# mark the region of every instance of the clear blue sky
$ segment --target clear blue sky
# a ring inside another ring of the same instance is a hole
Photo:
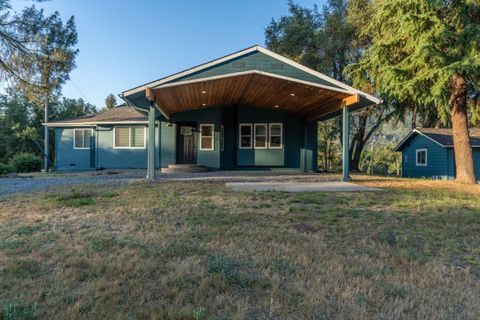
[[[66,20],[71,14],[75,16],[79,38],[78,47],[80,51],[76,61],[77,68],[70,74],[71,80],[63,86],[63,94],[70,98],[83,98],[99,107],[103,107],[105,97],[110,93],[116,94],[136,86],[245,48],[255,44],[264,45],[264,30],[272,18],[277,18],[287,13],[287,0],[131,0],[54,0],[36,5],[45,8],[47,12],[59,11]],[[296,0],[300,5],[312,8],[315,3],[321,8],[325,0]],[[25,0],[11,0],[15,10],[33,3]]]

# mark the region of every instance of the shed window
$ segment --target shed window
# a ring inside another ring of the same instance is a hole
[[[267,124],[255,124],[254,127],[254,148],[259,149],[266,149],[267,147]]]
[[[269,126],[269,148],[272,149],[281,149],[283,146],[282,142],[283,130],[283,125],[280,123],[271,123]]]
[[[114,127],[114,148],[145,148],[145,136],[146,138],[145,131],[146,127],[140,127]]]
[[[427,149],[417,149],[416,152],[416,165],[419,166],[427,166]]]
[[[252,124],[240,124],[239,129],[239,148],[242,149],[248,149],[252,148]]]
[[[212,124],[201,124],[200,127],[200,150],[214,150],[214,125]]]
[[[90,147],[90,138],[93,134],[92,129],[74,129],[74,149],[89,149]]]

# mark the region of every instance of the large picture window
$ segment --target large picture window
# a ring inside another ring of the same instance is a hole
[[[130,149],[137,148],[145,148],[145,142],[146,137],[145,132],[145,127],[136,126],[134,127],[114,127],[114,148],[126,148]]]
[[[254,124],[254,148],[257,149],[266,149],[267,147],[267,124]]]
[[[211,150],[209,151],[214,150],[214,125],[212,124],[201,124],[200,127],[200,150],[204,150],[206,151]]]
[[[74,149],[89,149],[90,147],[90,138],[93,134],[93,130],[91,129],[74,129]]]
[[[279,149],[283,148],[283,143],[282,139],[283,135],[283,127],[282,123],[272,123],[270,124],[269,125],[269,148],[272,149]]]
[[[419,166],[427,166],[427,149],[417,149],[416,152],[416,165]]]
[[[252,124],[240,124],[239,127],[239,148],[242,149],[248,149],[252,148]]]

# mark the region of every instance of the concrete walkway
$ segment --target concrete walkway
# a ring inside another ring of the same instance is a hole
[[[317,182],[313,183],[297,182],[283,182],[279,183],[265,182],[254,182],[250,183],[246,182],[235,182],[227,183],[226,185],[236,192],[261,191],[271,191],[294,192],[341,192],[364,191],[383,191],[380,189],[363,186],[352,183],[342,182],[330,181],[328,182]]]

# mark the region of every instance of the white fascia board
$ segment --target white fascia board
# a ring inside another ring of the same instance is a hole
[[[108,122],[93,122],[71,123],[67,123],[69,122],[63,123],[59,122],[53,123],[42,123],[43,126],[52,127],[85,127],[99,125],[108,125],[112,124],[114,125],[123,124],[127,125],[132,124],[148,124],[148,121],[116,121],[114,122],[110,121]]]
[[[235,53],[223,57],[173,75],[148,83],[144,85],[124,92],[123,95],[130,95],[144,90],[148,87],[157,87],[165,83],[200,71],[222,63],[229,60],[236,58],[255,51],[261,52],[273,58],[283,62],[310,74],[323,80],[333,83],[351,94],[357,93],[362,95],[376,104],[382,103],[382,100],[345,84],[341,82],[300,64],[296,62],[257,45]]]
[[[345,84],[326,75],[307,67],[300,64],[292,60],[282,56],[267,49],[262,47],[258,46],[258,50],[263,53],[281,61],[292,66],[308,73],[319,78],[332,83],[353,93],[357,93],[363,95],[376,104],[382,103],[382,100]]]
[[[186,76],[197,72],[211,67],[222,63],[229,60],[234,59],[241,56],[255,51],[259,51],[259,46],[254,46],[249,48],[248,48],[233,54],[228,55],[218,59],[212,61],[184,71],[155,81],[151,82],[139,87],[125,91],[122,95],[130,95],[144,90],[148,87],[156,87],[164,83]]]

